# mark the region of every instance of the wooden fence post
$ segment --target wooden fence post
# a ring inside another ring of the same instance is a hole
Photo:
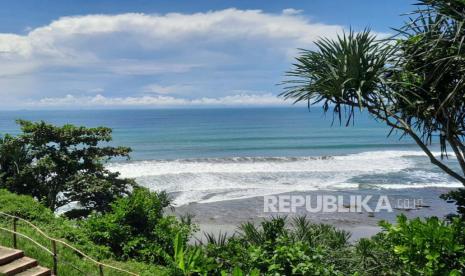
[[[99,264],[99,274],[100,276],[104,276],[103,269],[103,268],[102,264]]]
[[[13,220],[13,246],[16,250],[17,248],[17,233],[16,235],[17,229],[17,220],[19,220],[15,217]]]
[[[57,265],[57,253],[56,242],[55,240],[51,240],[52,249],[53,255],[53,275],[58,275],[57,270],[58,270]]]

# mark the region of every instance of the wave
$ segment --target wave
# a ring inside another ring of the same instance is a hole
[[[435,171],[435,167],[429,164],[425,154],[420,151],[369,151],[355,154],[311,157],[240,157],[134,161],[108,164],[108,169],[112,171],[119,171],[122,177],[136,178],[139,183],[154,190],[165,190],[174,195],[174,205],[182,205],[194,202],[202,203],[246,198],[295,191],[328,190],[356,189],[361,188],[392,189],[432,187],[456,187],[460,185],[445,174]]]

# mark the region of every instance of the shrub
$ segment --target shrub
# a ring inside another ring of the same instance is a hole
[[[9,214],[17,216],[31,222],[52,237],[67,240],[82,250],[96,257],[107,258],[112,254],[104,247],[98,246],[91,242],[85,233],[79,228],[75,222],[61,217],[57,217],[52,211],[41,204],[31,197],[24,195],[17,195],[5,190],[0,190],[0,211]],[[12,220],[0,215],[0,223],[11,229]],[[30,231],[31,227],[22,222],[18,221],[18,231]],[[36,234],[32,237],[42,237],[32,230],[31,234]]]
[[[58,239],[63,240],[76,247],[88,255],[105,263],[134,272],[140,272],[140,275],[171,275],[170,269],[151,264],[138,262],[134,260],[119,262],[113,259],[113,254],[107,246],[98,245],[92,242],[87,234],[78,222],[61,217],[57,217],[52,211],[41,204],[36,200],[29,196],[23,195],[17,195],[5,190],[0,190],[0,211],[23,218],[31,222],[50,236]],[[70,266],[77,267],[90,274],[95,272],[96,266],[91,263],[67,248],[58,245],[59,257],[60,257],[59,268],[60,275],[83,275]],[[41,265],[48,267],[52,267],[52,260],[50,255],[31,242],[19,236],[18,241],[19,248],[24,251],[26,255],[37,259]],[[19,221],[17,230],[21,233],[23,233],[37,241],[50,249],[50,242],[39,234],[28,225],[23,222]],[[11,234],[3,232],[0,235],[0,245],[11,247],[12,243]],[[0,216],[0,226],[10,229],[12,221]],[[109,269],[105,269],[106,273],[112,273],[109,275],[123,275]]]
[[[166,258],[169,262],[169,266],[173,269],[173,274],[186,275],[206,275],[216,267],[216,265],[213,259],[205,255],[201,247],[197,246],[187,246],[186,242],[180,234],[181,233],[177,233],[173,242],[174,252],[173,256],[167,255]]]
[[[364,267],[378,267],[378,272],[383,271],[387,274],[392,274],[392,272],[402,272],[408,275],[463,275],[465,272],[465,224],[457,218],[450,222],[441,220],[435,217],[428,218],[423,220],[419,218],[409,220],[403,215],[399,215],[396,226],[386,222],[381,222],[383,232],[370,239],[362,239],[356,247],[361,259],[365,263]]]
[[[239,269],[246,275],[258,270],[263,275],[338,275],[345,271],[351,271],[354,266],[350,261],[345,260],[351,248],[348,242],[349,235],[347,232],[338,230],[333,226],[310,223],[305,217],[296,218],[289,222],[285,217],[277,217],[262,222],[259,227],[251,223],[244,223],[239,229],[238,235],[231,237],[225,242],[212,242],[203,246],[207,256],[215,258],[217,266],[215,270],[216,275],[227,270],[230,274]],[[210,236],[209,241],[216,241]]]
[[[186,242],[193,229],[193,225],[178,220],[172,216],[164,216],[163,209],[169,206],[170,202],[165,192],[160,193],[150,192],[147,188],[134,188],[133,193],[127,197],[118,200],[111,204],[110,212],[104,213],[94,213],[87,220],[83,222],[83,226],[89,238],[97,244],[108,246],[115,255],[120,259],[125,260],[133,258],[142,261],[152,263],[166,263],[165,254],[174,255],[173,240],[178,233]]]
[[[329,225],[312,223],[304,217],[289,219],[281,217],[265,220],[258,225],[245,222],[234,236],[227,238],[224,233],[216,237],[209,234],[206,243],[195,245],[186,244],[193,228],[190,220],[178,220],[174,217],[164,215],[163,209],[170,205],[166,194],[151,192],[143,188],[136,188],[130,196],[118,200],[111,205],[111,211],[103,214],[94,213],[86,220],[78,222],[55,216],[51,211],[29,196],[17,195],[0,189],[0,211],[16,215],[31,221],[52,237],[66,240],[94,258],[134,271],[139,271],[144,275],[347,275],[465,275],[465,222],[457,218],[450,220],[441,220],[437,218],[417,219],[408,220],[405,216],[399,216],[397,224],[381,223],[383,231],[371,238],[362,239],[354,244],[348,242],[349,234]],[[21,238],[19,244],[28,254],[47,266],[51,265],[51,257]],[[70,251],[60,248],[59,252],[69,262],[88,271],[96,268]],[[41,238],[23,224],[19,224],[19,230],[32,237]],[[11,246],[11,235],[0,235],[1,245]],[[11,221],[1,220],[2,227],[11,227]],[[74,275],[72,271],[63,266],[64,275]],[[38,240],[45,245],[49,245],[48,240]]]

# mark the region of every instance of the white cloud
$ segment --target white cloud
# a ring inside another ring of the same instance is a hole
[[[61,98],[44,98],[40,100],[27,102],[27,107],[38,108],[56,108],[69,107],[74,108],[78,107],[82,108],[91,107],[167,107],[210,106],[263,106],[284,105],[283,99],[269,93],[264,94],[238,94],[222,97],[215,98],[205,97],[193,99],[188,99],[162,95],[154,96],[126,97],[106,97],[99,94],[94,96],[75,96],[69,94]]]
[[[228,42],[237,43],[242,43],[246,40],[273,40],[277,45],[269,44],[268,47],[282,46],[289,48],[308,46],[316,38],[323,35],[332,35],[341,30],[341,26],[313,23],[300,16],[294,16],[301,12],[294,9],[285,9],[282,14],[268,14],[258,10],[225,9],[218,11],[190,14],[171,13],[162,15],[131,13],[115,15],[92,15],[64,17],[57,20],[48,25],[31,30],[27,35],[5,34],[0,34],[0,52],[10,56],[14,54],[23,57],[51,57],[76,62],[78,58],[91,62],[104,58],[106,54],[126,48],[145,50],[155,50],[175,48],[187,48],[201,45],[208,48],[208,44]],[[189,41],[195,44],[182,44]]]
[[[69,17],[65,17],[55,21],[47,26],[38,28],[30,32],[27,37],[31,45],[40,45],[42,51],[51,53],[66,52],[66,46],[73,47],[65,42],[77,38],[84,39],[117,33],[130,35],[137,40],[133,42],[144,48],[152,49],[162,47],[168,44],[196,37],[214,41],[218,40],[242,38],[246,37],[253,38],[285,38],[305,42],[310,42],[316,37],[324,34],[329,35],[341,30],[341,26],[312,23],[302,17],[291,16],[301,12],[294,9],[287,9],[283,11],[283,15],[268,14],[258,10],[248,10],[226,9],[225,10],[191,14],[172,13],[164,15],[137,14],[133,13],[114,15],[92,15]]]
[[[28,96],[29,102],[48,103],[53,100],[63,104],[70,100],[66,95],[75,91],[88,91],[90,87],[103,87],[107,96],[106,100],[115,102],[127,100],[138,102],[142,93],[175,94],[211,102],[228,96],[235,97],[232,90],[276,91],[274,85],[282,80],[283,73],[289,66],[297,48],[311,48],[313,41],[322,36],[333,37],[342,30],[342,26],[312,22],[298,10],[286,9],[276,14],[255,10],[224,9],[216,11],[188,14],[179,13],[157,14],[129,13],[110,15],[89,15],[62,17],[44,26],[30,29],[25,35],[0,33],[0,93],[10,94],[19,103],[26,101],[24,94]],[[154,84],[188,83],[190,87],[179,85],[150,86]],[[178,103],[178,99],[155,98],[148,101],[174,101]]]

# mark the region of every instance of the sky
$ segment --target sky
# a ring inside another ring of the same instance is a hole
[[[400,15],[413,10],[412,1],[406,0],[375,1],[369,0],[291,0],[287,1],[257,0],[203,0],[167,1],[145,0],[40,0],[3,0],[0,14],[0,110],[17,109],[146,108],[187,107],[258,106],[291,105],[276,96],[283,90],[278,84],[285,80],[284,72],[290,68],[299,48],[312,49],[314,41],[321,37],[333,38],[344,30],[369,28],[382,36],[392,32],[390,28],[401,26],[403,19]]]

